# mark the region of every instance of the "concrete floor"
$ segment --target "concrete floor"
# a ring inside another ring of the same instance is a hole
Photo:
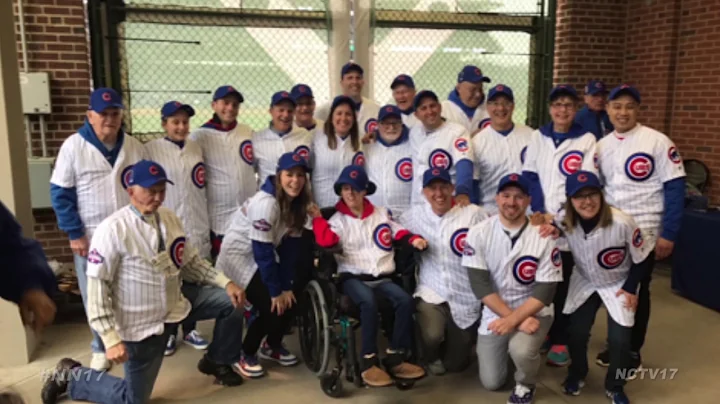
[[[653,311],[648,340],[643,353],[645,368],[668,370],[664,381],[660,372],[653,381],[649,376],[629,383],[626,390],[633,403],[709,403],[720,403],[720,382],[716,381],[719,371],[720,345],[716,342],[720,334],[720,315],[675,295],[670,289],[670,280],[667,275],[657,274],[653,284]],[[202,354],[182,345],[175,355],[165,360],[153,394],[155,403],[228,403],[241,401],[245,404],[267,402],[302,404],[335,402],[322,393],[317,379],[302,365],[292,368],[282,368],[268,364],[269,375],[263,379],[248,381],[239,387],[227,388],[213,385],[211,378],[199,374],[195,367]],[[413,390],[402,392],[392,387],[379,389],[358,389],[345,382],[346,401],[354,403],[393,404],[411,403],[418,404],[443,402],[449,404],[488,402],[504,403],[509,392],[492,393],[482,389],[477,378],[476,366],[462,374],[427,378],[417,383]],[[44,336],[34,362],[21,367],[0,369],[0,388],[13,390],[23,395],[28,404],[40,404],[41,373],[62,357],[70,356],[87,363],[89,359],[89,331],[80,318],[73,322],[64,322],[50,328]],[[561,394],[560,385],[566,373],[565,369],[550,368],[543,365],[536,403],[607,403],[602,386],[605,370],[592,364],[587,384],[580,397],[569,397]],[[591,360],[604,345],[605,314],[602,310],[598,315],[590,345]],[[212,323],[204,322],[198,326],[207,336],[212,332]],[[289,347],[298,353],[296,339],[295,335],[287,337]],[[116,368],[111,373],[121,375],[123,370]],[[668,380],[672,372],[675,379]]]

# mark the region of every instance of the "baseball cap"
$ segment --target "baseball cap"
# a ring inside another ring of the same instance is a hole
[[[608,91],[603,81],[597,80],[590,80],[586,86],[584,90],[585,90],[585,94],[590,95],[595,95],[609,92]]]
[[[415,97],[413,101],[413,108],[417,108],[420,103],[424,98],[428,98],[428,97],[433,99],[437,102],[439,102],[439,98],[437,96],[433,91],[429,90],[423,90],[419,92],[418,92]]]
[[[276,170],[278,172],[282,170],[289,170],[295,167],[302,167],[308,173],[310,169],[306,159],[299,154],[294,152],[286,152],[279,158]]]
[[[476,66],[470,65],[466,65],[458,74],[457,82],[460,83],[466,81],[474,83],[478,83],[483,82],[490,83],[491,79],[483,75],[480,69]]]
[[[639,91],[635,88],[626,84],[617,87],[611,90],[608,97],[608,100],[615,100],[620,96],[625,94],[629,95],[636,100],[637,103],[641,103],[641,97]]]
[[[579,97],[574,87],[569,85],[563,85],[565,84],[556,86],[552,89],[549,95],[549,101],[553,101],[561,96],[569,96],[577,100]]]
[[[308,85],[302,84],[297,84],[291,89],[290,94],[293,99],[297,102],[300,98],[305,97],[309,97],[314,98],[312,90]]]
[[[415,85],[413,80],[411,76],[404,74],[399,74],[392,82],[390,88],[393,89],[397,86],[400,85],[405,85],[409,87],[414,89]]]
[[[281,102],[285,102],[286,101],[292,103],[293,106],[297,106],[295,101],[290,95],[287,91],[280,91],[275,93],[274,93],[272,97],[271,98],[271,102],[270,107],[272,107],[276,105]]]
[[[213,96],[213,101],[223,98],[229,95],[235,95],[239,98],[239,102],[242,103],[244,102],[244,98],[242,94],[236,89],[230,85],[225,85],[218,88],[215,92]]]
[[[446,183],[452,183],[451,177],[448,171],[442,168],[434,167],[435,168],[430,168],[425,171],[423,175],[423,188],[427,187],[430,183],[436,180],[439,180]]]
[[[376,185],[368,179],[367,173],[363,167],[358,165],[351,165],[344,168],[334,186],[334,190],[337,195],[341,194],[342,185],[349,185],[356,191],[361,191],[366,190],[368,195],[372,195],[376,190]]]
[[[339,104],[346,103],[350,104],[352,109],[355,110],[357,107],[356,103],[350,97],[342,95],[339,95],[334,98],[332,103],[331,105],[331,109],[335,109]]]
[[[378,115],[378,121],[381,121],[388,117],[393,116],[397,117],[398,118],[402,118],[402,114],[400,109],[397,106],[388,104],[382,107],[381,108]]]
[[[513,90],[509,87],[503,84],[498,84],[489,90],[488,95],[488,101],[489,101],[498,96],[503,95],[507,97],[512,102],[514,102],[514,97]]]
[[[594,173],[587,171],[579,170],[573,174],[568,177],[566,181],[566,194],[571,197],[575,196],[579,191],[585,188],[590,187],[601,189],[602,187],[599,179]]]
[[[154,161],[148,160],[142,160],[133,165],[131,174],[128,183],[129,186],[136,185],[145,188],[149,188],[161,182],[166,182],[172,184],[174,183],[168,179],[165,171],[161,165]]]
[[[522,190],[525,194],[529,195],[530,184],[528,179],[517,173],[511,173],[501,178],[498,186],[497,193],[499,193],[506,187],[511,185],[516,186]]]
[[[109,108],[118,108],[123,109],[124,107],[121,96],[114,89],[102,87],[95,90],[91,93],[89,107],[88,109],[100,113]]]
[[[356,63],[352,62],[349,62],[344,65],[343,66],[341,70],[341,78],[345,76],[347,74],[354,71],[354,72],[358,72],[360,75],[364,75],[364,71],[362,67]]]
[[[178,111],[183,110],[187,113],[189,117],[195,116],[195,110],[191,106],[187,104],[183,104],[177,101],[170,101],[163,105],[161,112],[161,118],[166,119],[171,116],[177,113]]]

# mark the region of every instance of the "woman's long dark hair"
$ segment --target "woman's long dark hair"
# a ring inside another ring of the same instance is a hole
[[[307,178],[302,190],[296,198],[292,199],[285,192],[281,184],[281,180],[282,170],[275,177],[275,185],[276,191],[275,196],[280,208],[280,219],[290,230],[302,231],[307,219],[307,208],[311,201],[311,197],[307,183]]]
[[[580,216],[575,209],[569,196],[564,204],[565,216],[562,222],[565,232],[570,233],[574,230],[580,219]],[[598,190],[600,193],[601,202],[599,213],[598,227],[602,228],[610,226],[613,221],[611,206],[606,201],[602,192],[603,191]]]
[[[344,100],[339,102],[331,108],[328,118],[324,125],[324,132],[327,136],[328,146],[331,150],[335,150],[337,146],[337,141],[335,129],[332,121],[335,110],[341,105],[345,105],[349,106],[352,113],[352,126],[349,132],[353,151],[357,152],[360,148],[359,130],[357,120],[357,113],[355,109],[355,105],[348,100]]]

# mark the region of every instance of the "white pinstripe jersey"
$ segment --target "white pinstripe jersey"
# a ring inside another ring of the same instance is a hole
[[[230,280],[214,268],[205,260],[199,256],[196,249],[187,242],[181,221],[171,210],[160,206],[157,212],[161,237],[156,226],[147,222],[128,205],[114,213],[100,224],[91,243],[87,266],[88,288],[88,320],[105,342],[108,334],[116,334],[123,341],[140,341],[150,336],[163,334],[164,322],[178,322],[185,318],[191,309],[190,303],[181,293],[182,279],[204,285],[208,283],[224,288]]]
[[[603,228],[596,228],[586,235],[578,222],[573,232],[565,234],[575,261],[574,272],[570,279],[568,294],[563,312],[567,314],[574,313],[595,291],[599,294],[612,318],[622,326],[631,327],[634,323],[634,312],[625,309],[623,300],[615,295],[621,289],[628,276],[632,263],[640,263],[645,260],[651,251],[644,241],[642,231],[630,216],[615,208],[611,208],[613,221],[610,226]]]
[[[139,141],[124,133],[123,144],[113,167],[98,149],[92,144],[84,139],[78,132],[69,137],[63,142],[56,160],[50,182],[64,188],[75,188],[77,195],[77,204],[79,215],[85,227],[86,235],[90,241],[95,230],[102,221],[116,211],[129,203],[129,197],[126,190],[131,171],[132,165],[146,157],[145,149]]]
[[[165,138],[149,141],[145,146],[150,159],[160,164],[165,170],[168,177],[175,184],[166,186],[166,194],[163,206],[174,211],[181,220],[189,241],[198,251],[201,256],[209,259],[211,249],[207,199],[205,187],[205,167],[200,147],[193,140],[187,140],[182,148]]]
[[[421,123],[417,117],[416,117],[414,112],[408,114],[402,113],[401,116],[402,122],[405,126],[409,128],[409,129],[416,125]]]
[[[472,270],[488,270],[496,291],[509,308],[514,310],[521,306],[532,294],[535,281],[542,282],[562,282],[562,263],[560,251],[550,237],[544,238],[539,235],[539,228],[528,224],[513,246],[510,238],[505,232],[498,214],[470,228],[468,233],[462,261],[463,266]],[[500,317],[485,305],[482,314],[482,319],[478,332],[482,335],[489,335],[488,325]],[[553,308],[552,304],[543,308],[536,316],[553,316]]]
[[[311,182],[314,199],[318,206],[322,208],[335,206],[339,198],[335,193],[333,187],[335,182],[345,167],[353,164],[360,165],[364,165],[365,159],[362,142],[360,142],[358,151],[353,151],[352,142],[349,135],[344,140],[336,135],[336,148],[333,150],[328,147],[327,138],[324,132],[316,132],[312,144],[311,148],[313,152],[311,160],[312,167]]]
[[[489,116],[486,107],[486,102],[484,101],[477,107],[471,120],[462,109],[453,102],[449,100],[444,100],[441,104],[442,111],[441,115],[449,122],[453,122],[462,126],[467,130],[469,134],[475,133],[476,129],[482,129],[486,127],[490,124]]]
[[[257,182],[254,169],[254,156],[252,142],[252,130],[246,125],[238,124],[234,129],[228,132],[219,131],[212,128],[198,128],[189,136],[202,148],[206,171],[206,178],[208,209],[211,230],[215,233],[221,235],[225,233],[231,215],[250,197],[257,191]]]
[[[328,221],[331,229],[339,238],[339,244],[342,248],[342,254],[335,255],[338,266],[338,273],[348,273],[358,275],[370,275],[377,277],[395,272],[394,254],[392,242],[400,231],[405,230],[398,222],[393,221],[385,208],[374,206],[372,213],[363,219],[351,216],[337,211]]]
[[[480,204],[490,214],[497,213],[497,206],[495,200],[496,191],[501,178],[509,173],[521,173],[526,150],[531,138],[532,129],[524,125],[515,125],[511,132],[506,136],[499,133],[490,126],[482,130],[472,138],[476,174],[474,178],[479,178]]]
[[[370,181],[376,184],[377,190],[374,194],[366,196],[374,205],[386,207],[394,217],[399,217],[410,205],[410,196],[412,188],[413,168],[409,141],[388,147],[377,141],[365,146],[366,162],[366,170]]]
[[[312,135],[306,130],[302,128],[294,128],[288,133],[281,136],[268,128],[258,132],[253,133],[252,142],[253,146],[254,158],[256,164],[259,177],[259,183],[263,184],[268,176],[276,174],[278,160],[284,153],[291,152],[297,153],[309,160],[311,155]]]
[[[315,118],[315,126],[309,129],[305,128],[311,135],[311,139],[317,133],[323,133],[325,121]],[[303,128],[294,123],[293,128]]]
[[[659,234],[664,206],[664,198],[663,183],[686,175],[680,154],[673,142],[665,135],[651,128],[638,124],[635,128],[621,136],[615,131],[605,137],[598,143],[597,150],[600,174],[605,186],[604,191],[608,202],[633,217],[643,231],[650,248],[653,249]]]
[[[364,136],[367,132],[375,130],[377,127],[377,119],[380,106],[373,100],[363,97],[362,98],[362,103],[360,109],[356,111],[358,127],[360,136]],[[315,108],[315,118],[324,121],[330,119],[329,115],[331,107],[332,101]]]
[[[435,215],[429,203],[414,206],[400,218],[400,223],[414,234],[421,234],[428,242],[428,248],[420,254],[418,284],[415,295],[432,304],[448,303],[455,324],[464,330],[470,327],[480,316],[481,304],[472,291],[466,270],[462,265],[462,257],[468,229],[486,219],[487,215],[480,207],[473,205],[462,207],[456,205],[442,216]],[[441,301],[431,301],[438,296]]]
[[[423,124],[415,125],[410,131],[410,146],[412,150],[413,175],[413,191],[411,195],[411,204],[418,204],[426,201],[422,193],[422,178],[425,171],[431,167],[440,167],[449,171],[454,185],[456,181],[456,166],[458,161],[465,159],[473,162],[473,153],[469,135],[466,129],[461,125],[447,121],[435,131],[428,133]]]
[[[280,219],[280,210],[277,201],[273,195],[261,190],[248,200],[232,215],[230,224],[224,238],[222,247],[216,262],[216,267],[223,272],[238,285],[245,289],[258,269],[253,255],[252,240],[267,243],[272,243],[275,247],[279,246],[288,229]]]

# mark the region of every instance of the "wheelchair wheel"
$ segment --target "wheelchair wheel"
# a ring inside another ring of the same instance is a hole
[[[339,373],[335,371],[331,372],[333,373],[323,375],[320,381],[321,387],[324,393],[328,396],[334,398],[342,397],[343,391],[342,381]]]
[[[300,314],[298,328],[298,334],[303,360],[308,368],[317,376],[325,376],[328,367],[330,350],[331,327],[328,316],[328,312],[329,308],[326,302],[323,290],[320,284],[315,280],[311,280],[308,284],[304,291],[307,304],[307,312]]]

